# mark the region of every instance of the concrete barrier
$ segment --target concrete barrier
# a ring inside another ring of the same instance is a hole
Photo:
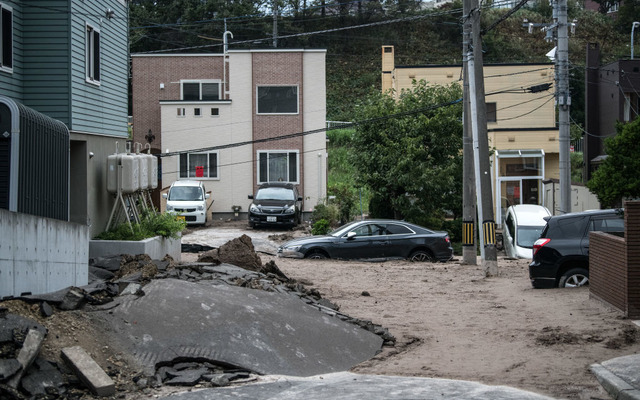
[[[0,297],[17,296],[23,293],[41,294],[59,290],[71,286],[85,286],[88,282],[88,272],[89,226],[0,209]]]
[[[162,259],[168,254],[176,261],[181,261],[181,238],[176,239],[164,238],[160,236],[154,237],[139,241],[94,240],[90,240],[89,245],[89,257],[93,258],[110,256],[124,254],[138,255],[139,254],[146,254],[153,259]]]

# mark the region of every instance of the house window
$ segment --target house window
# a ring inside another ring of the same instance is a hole
[[[487,122],[497,122],[497,116],[496,103],[494,102],[490,102],[492,103],[487,102],[486,105],[486,116]]]
[[[217,108],[211,108],[211,116],[219,116],[219,109]]]
[[[202,81],[181,81],[181,88],[182,100],[193,101],[216,101],[220,99],[220,81],[216,80],[215,81],[209,80],[204,80]]]
[[[201,116],[201,109],[199,108],[194,108],[194,116]]]
[[[0,3],[1,14],[0,23],[0,69],[8,72],[12,72],[13,62],[13,13],[12,8]]]
[[[181,154],[179,162],[180,178],[193,178],[197,177],[199,178],[218,179],[218,152],[205,152],[203,153],[191,153]]]
[[[185,108],[179,108],[181,107],[177,108],[177,116],[180,117],[184,117],[185,115]]]
[[[298,114],[298,86],[257,86],[257,114]]]
[[[86,56],[86,78],[88,82],[100,83],[100,31],[88,24],[86,26],[86,38],[85,42]]]
[[[298,151],[265,151],[263,152],[258,152],[258,177],[259,183],[270,182],[281,182],[298,183]]]

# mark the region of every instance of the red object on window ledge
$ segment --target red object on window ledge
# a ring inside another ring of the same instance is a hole
[[[203,177],[204,175],[204,167],[202,166],[197,166],[195,167],[196,173],[195,177]]]

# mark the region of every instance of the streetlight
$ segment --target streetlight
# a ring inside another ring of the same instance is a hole
[[[631,38],[631,58],[633,61],[634,57],[634,31],[636,27],[636,26],[640,26],[640,22],[636,21],[632,23]]]

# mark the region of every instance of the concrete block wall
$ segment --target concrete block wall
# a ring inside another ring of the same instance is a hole
[[[627,256],[627,316],[630,318],[640,318],[640,201],[630,201],[624,203],[625,211],[625,238],[627,246],[626,252]]]
[[[589,236],[589,277],[590,295],[622,311],[626,309],[627,296],[626,261],[626,243],[625,239],[620,237],[601,232],[591,232]]]
[[[640,318],[640,201],[629,201],[624,203],[625,233],[624,238],[599,232],[590,233],[589,265],[590,279],[590,293],[591,297],[598,299],[620,310],[629,318]]]
[[[15,296],[28,292],[35,294],[47,293],[71,286],[85,286],[88,282],[88,263],[89,227],[85,225],[13,212],[0,208],[0,279],[0,297]]]

